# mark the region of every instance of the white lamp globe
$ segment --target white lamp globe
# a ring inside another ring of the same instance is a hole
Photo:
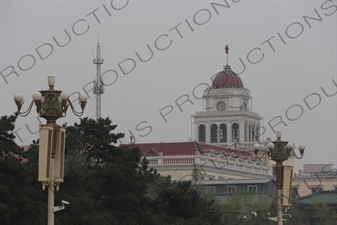
[[[39,92],[37,91],[33,93],[32,97],[34,101],[38,101],[42,99],[42,94]]]
[[[274,149],[274,144],[271,142],[270,141],[267,145],[268,148],[270,149]]]
[[[23,99],[23,95],[20,93],[16,93],[13,97],[14,101],[19,102],[21,102]]]
[[[260,148],[260,144],[256,143],[254,145],[254,149],[257,150],[261,149]]]
[[[79,99],[80,102],[86,102],[88,100],[88,96],[84,93],[81,93]]]
[[[293,143],[292,142],[288,142],[287,147],[289,149],[293,149],[294,147]]]
[[[62,91],[60,95],[60,98],[63,100],[67,100],[69,96],[69,93],[65,91]]]

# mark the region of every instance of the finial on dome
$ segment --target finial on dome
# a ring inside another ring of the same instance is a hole
[[[226,66],[228,66],[228,60],[229,48],[227,43],[225,47],[226,59]]]

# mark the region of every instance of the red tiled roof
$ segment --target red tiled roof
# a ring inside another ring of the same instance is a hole
[[[177,142],[165,143],[161,142],[163,143],[137,143],[129,145],[124,145],[122,146],[129,147],[138,147],[141,151],[143,156],[147,153],[151,150],[152,150],[157,153],[162,152],[164,156],[165,155],[194,155],[196,150],[200,150],[196,147],[195,143],[197,142]]]
[[[225,147],[216,145],[203,143],[201,142],[197,142],[200,147],[202,150],[202,152],[211,152],[209,151],[214,150],[217,152],[215,153],[220,153],[224,152],[226,156],[234,153],[236,157],[237,156],[244,156],[244,159],[252,155],[247,151],[230,148]]]
[[[7,158],[12,158],[18,160],[22,161],[21,162],[21,163],[25,163],[28,162],[28,159],[25,158],[11,151],[10,150],[7,154],[4,152],[3,151],[0,155],[0,160],[5,160]]]
[[[228,65],[226,66],[225,66],[224,70],[218,73],[213,81],[212,86],[212,88],[244,88],[243,83],[241,79],[236,73],[232,71],[229,65]]]
[[[195,155],[195,151],[199,151],[200,153],[204,153],[209,152],[214,149],[215,153],[220,153],[224,152],[225,155],[229,155],[234,153],[234,156],[242,156],[246,158],[252,155],[247,151],[232,149],[225,147],[216,145],[193,141],[194,142],[178,142],[146,143],[139,143],[124,145],[120,145],[127,147],[138,147],[141,151],[142,155],[146,155],[146,154],[150,155],[157,154],[162,151],[163,156],[176,155]]]
[[[21,145],[23,146],[18,146],[24,150],[22,151],[28,151],[30,149],[30,145]]]
[[[9,157],[12,158],[19,160],[21,160],[21,163],[25,163],[28,162],[28,159],[21,156],[11,151],[8,151],[7,155],[3,150],[1,153],[0,151],[0,160],[3,160]],[[22,145],[24,146],[19,146],[24,152],[29,150],[30,148],[30,146],[28,145]]]

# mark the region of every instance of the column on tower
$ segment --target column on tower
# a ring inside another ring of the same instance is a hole
[[[226,126],[227,124],[227,141],[228,143],[232,142],[232,125],[230,121],[227,121]]]
[[[239,132],[239,138],[240,142],[243,142],[244,140],[244,135],[245,131],[244,126],[245,121],[244,120],[240,120],[239,123],[239,127],[240,131],[239,129],[240,134]]]

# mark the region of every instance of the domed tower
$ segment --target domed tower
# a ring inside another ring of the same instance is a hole
[[[251,99],[250,90],[244,87],[242,80],[235,72],[233,72],[228,64],[228,47],[226,44],[226,65],[223,71],[219,72],[212,77],[212,84],[208,89],[204,90],[203,97],[205,101],[205,109],[201,112],[197,112],[193,115],[194,121],[194,139],[199,142],[212,143],[234,148],[252,149],[252,145],[259,140],[259,133],[261,117],[256,113],[252,112],[249,107]]]

